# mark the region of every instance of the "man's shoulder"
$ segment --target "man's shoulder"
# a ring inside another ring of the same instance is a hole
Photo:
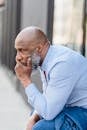
[[[55,64],[56,62],[65,61],[66,61],[68,57],[69,57],[71,53],[72,53],[74,52],[70,49],[64,46],[60,45],[51,45],[50,50],[50,57],[49,61],[51,61],[51,64]]]
[[[77,52],[76,52],[73,50],[67,47],[60,45],[52,45],[51,48],[50,55],[47,65],[48,63],[48,69],[49,71],[54,67],[52,66],[59,65],[65,62],[67,65],[67,66],[71,66],[72,68],[72,64],[74,68],[77,68],[79,64],[82,66],[82,63],[86,61],[84,57],[80,54]]]

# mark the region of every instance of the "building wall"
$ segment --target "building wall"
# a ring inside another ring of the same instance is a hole
[[[35,25],[33,26],[38,26],[46,33],[47,33],[48,17],[48,1],[50,0],[43,0],[45,1],[39,0],[35,0],[37,1],[31,0],[13,0],[6,0],[5,3],[4,8],[4,12],[2,13],[0,13],[0,17],[3,17],[0,20],[2,20],[3,21],[3,25],[2,28],[3,28],[1,36],[2,41],[1,44],[1,60],[2,64],[4,64],[9,68],[13,70],[15,63],[14,59],[15,57],[14,43],[16,35],[17,35],[20,30],[28,26]],[[1,24],[1,21],[0,22]],[[50,33],[51,35],[51,32]]]
[[[0,7],[0,58],[1,56],[1,52],[2,40],[2,35],[3,31],[2,33],[3,29],[3,25],[2,27],[3,23],[3,20],[2,22],[4,8],[2,7]],[[1,59],[0,61],[1,63]]]
[[[47,28],[47,17],[48,11],[47,13],[48,9],[48,0],[22,0],[21,16],[21,29],[25,28],[23,27],[32,26],[30,25],[38,26],[46,32]]]
[[[16,35],[16,29],[17,31],[16,26],[16,22],[17,24],[16,19],[17,9],[16,11],[17,4],[17,0],[13,1],[15,0],[6,0],[5,3],[5,5],[3,7],[4,9],[2,13],[1,12],[2,18],[2,36],[1,40],[2,38],[1,49],[1,54],[0,59],[1,57],[1,63],[5,65],[7,67],[13,70],[14,69],[15,61],[14,57],[15,57],[14,42]]]

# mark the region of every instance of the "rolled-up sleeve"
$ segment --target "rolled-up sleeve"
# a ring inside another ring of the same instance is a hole
[[[50,71],[49,73],[49,77],[48,86],[46,88],[45,92],[41,93],[40,93],[35,84],[33,84],[33,83],[26,88],[26,90],[25,90],[28,97],[28,100],[29,102],[34,108],[44,119],[48,120],[52,120],[54,118],[60,113],[67,102],[68,99],[74,87],[78,77],[75,70],[73,69],[75,68],[69,65],[65,62],[62,63],[58,63],[54,66],[53,67]]]

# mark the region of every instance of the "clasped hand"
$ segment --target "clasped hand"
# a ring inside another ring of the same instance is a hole
[[[31,84],[31,79],[32,67],[32,63],[30,57],[27,62],[27,65],[26,66],[24,65],[20,62],[16,60],[16,63],[15,70],[17,78],[20,80],[24,87],[28,85],[30,82]]]

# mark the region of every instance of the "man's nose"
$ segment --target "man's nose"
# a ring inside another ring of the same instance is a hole
[[[17,61],[15,62],[20,61],[22,60],[22,56],[18,54],[17,53],[15,60]]]

